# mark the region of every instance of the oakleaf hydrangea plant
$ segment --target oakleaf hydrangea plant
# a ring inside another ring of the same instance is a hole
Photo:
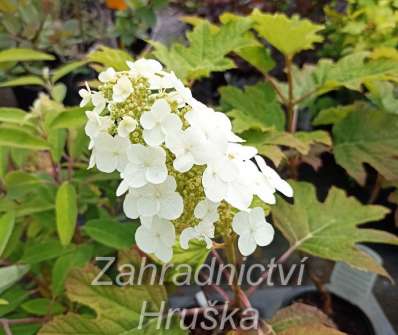
[[[208,249],[212,246],[214,238],[227,236],[234,232],[238,237],[238,246],[242,255],[247,256],[253,253],[257,246],[267,246],[273,239],[275,229],[266,221],[263,207],[252,207],[255,196],[267,204],[275,204],[274,192],[279,191],[290,198],[293,194],[292,188],[267,164],[254,147],[244,145],[243,140],[233,133],[231,123],[227,116],[210,108],[193,98],[191,91],[171,72],[166,72],[158,61],[149,59],[142,59],[128,63],[129,71],[116,72],[112,67],[99,74],[100,83],[96,92],[87,87],[80,90],[82,108],[87,106],[87,122],[85,130],[90,139],[89,148],[92,152],[89,166],[106,173],[119,172],[121,181],[116,191],[117,196],[124,196],[123,210],[128,218],[140,220],[141,224],[136,233],[136,243],[141,250],[165,262],[172,261],[173,247],[178,242],[183,249],[188,249],[191,239],[204,240]]]

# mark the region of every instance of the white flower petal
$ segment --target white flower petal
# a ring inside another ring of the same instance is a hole
[[[228,186],[227,194],[225,196],[225,200],[229,203],[236,208],[240,210],[244,210],[248,209],[252,201],[253,195],[250,189],[249,189],[242,184],[235,182],[237,183],[230,183]]]
[[[184,208],[182,197],[176,192],[173,193],[168,195],[160,199],[160,205],[159,216],[165,219],[172,220],[174,220],[180,217],[183,211],[183,206]]]
[[[155,127],[151,129],[144,129],[143,133],[143,137],[146,143],[151,146],[157,146],[161,145],[164,141],[165,139],[165,135],[162,131],[160,127]]]
[[[96,165],[98,169],[99,170],[106,173],[110,173],[116,170],[118,161],[115,158],[113,153],[112,152],[102,151],[104,152],[96,153],[96,156],[95,154]]]
[[[169,103],[164,99],[160,99],[155,101],[151,108],[151,111],[155,117],[157,121],[161,121],[165,119],[165,118],[171,111],[171,109]]]
[[[223,200],[226,195],[227,191],[228,185],[217,177],[212,170],[207,167],[202,177],[202,182],[204,187],[205,193],[207,198],[214,202],[219,202]]]
[[[234,216],[232,224],[233,231],[239,235],[241,235],[249,231],[250,230],[249,221],[249,213],[240,211]]]
[[[120,122],[117,129],[118,133],[119,136],[123,138],[127,138],[131,132],[132,132],[136,129],[137,123],[137,121],[133,118],[129,116],[124,116],[122,120]]]
[[[247,232],[239,236],[238,243],[238,247],[240,251],[243,256],[248,256],[252,254],[255,250],[257,245],[256,246],[256,242],[252,235],[249,233]]]
[[[170,246],[170,247],[174,245],[176,238],[175,230],[174,226],[170,221],[162,219],[156,216],[153,219],[151,228],[154,233],[159,236],[164,245]]]
[[[142,216],[152,216],[156,215],[159,211],[160,206],[158,201],[155,198],[151,197],[139,197],[137,201],[137,210],[141,217]]]
[[[102,83],[106,83],[115,79],[116,79],[116,71],[111,67],[106,70],[100,73],[98,77],[98,78]]]
[[[167,177],[167,173],[168,173],[166,166],[153,166],[146,169],[145,176],[148,181],[149,182],[155,184],[159,184],[165,181]]]
[[[189,242],[193,239],[195,239],[199,237],[199,235],[195,229],[191,227],[188,227],[181,232],[180,239],[180,244],[181,248],[186,250],[189,249]]]
[[[152,232],[143,226],[140,226],[136,231],[135,235],[135,239],[138,247],[143,251],[146,253],[150,253],[154,252],[155,248],[155,246],[153,242],[153,236]]]
[[[182,122],[178,115],[170,113],[164,120],[162,123],[162,128],[165,134],[166,135],[170,133],[174,133],[179,131],[182,127]]]
[[[128,218],[135,219],[136,219],[140,216],[139,215],[137,208],[137,196],[134,194],[130,192],[126,195],[126,196],[123,203],[123,210],[125,214]]]
[[[193,157],[189,152],[188,154],[182,155],[177,157],[173,162],[173,167],[178,171],[182,173],[189,171],[193,166],[194,165],[194,161]]]
[[[141,126],[145,129],[151,129],[155,127],[157,121],[155,116],[154,113],[150,112],[145,112],[141,115],[140,122]]]
[[[142,225],[149,229],[151,229],[153,220],[153,216],[140,216],[140,221]]]
[[[158,257],[162,262],[167,263],[171,261],[172,260],[173,252],[172,248],[162,243],[160,243],[155,246],[155,250],[154,252],[156,257]]]
[[[270,244],[273,240],[275,234],[274,229],[270,224],[265,222],[262,226],[257,229],[255,235],[254,235],[257,245],[261,246],[265,246]]]
[[[116,196],[120,196],[127,192],[129,188],[129,184],[128,184],[127,180],[123,179],[125,180],[122,180],[118,187],[116,191]]]

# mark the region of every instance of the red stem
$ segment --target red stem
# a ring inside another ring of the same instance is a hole
[[[294,252],[298,246],[297,242],[296,244],[293,245],[286,251],[277,259],[276,264],[281,264],[285,262]],[[251,287],[247,290],[246,295],[249,297],[255,292],[268,277],[269,275],[269,271],[267,271],[261,276],[259,281],[255,285]]]
[[[216,259],[221,266],[223,267],[223,273],[225,276],[229,284],[231,277],[231,275],[229,271],[225,268],[225,264],[219,253],[214,249],[212,249],[212,254]]]

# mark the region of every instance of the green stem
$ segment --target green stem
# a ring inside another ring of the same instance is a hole
[[[235,236],[231,236],[226,239],[225,244],[225,251],[228,262],[234,266],[237,270],[238,264],[238,260],[236,248],[236,238]],[[236,307],[241,307],[242,305],[239,283],[238,282],[237,271],[234,271],[234,276],[232,280],[232,284],[231,286],[233,291],[234,297],[234,303],[238,306]]]
[[[292,65],[293,65],[292,59],[294,58],[288,54],[285,58],[286,70],[288,82],[288,96],[287,103],[288,125],[288,131],[292,133],[296,132],[297,124],[297,110],[294,99],[293,75]]]

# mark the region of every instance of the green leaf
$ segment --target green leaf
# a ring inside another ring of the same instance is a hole
[[[189,47],[178,43],[173,44],[169,49],[165,46],[157,42],[151,41],[155,49],[154,54],[168,69],[174,71],[178,77],[187,82],[210,76],[210,72],[221,72],[235,67],[234,62],[225,56],[233,51],[241,48],[247,45],[248,41],[245,34],[250,28],[251,24],[250,20],[239,20],[229,22],[221,26],[217,29],[207,21],[202,21],[194,27],[193,31],[187,33],[187,38],[189,42]],[[253,41],[249,41],[250,46]]]
[[[322,144],[327,146],[331,146],[331,139],[328,133],[324,131],[301,132],[291,133],[272,130],[266,132],[253,130],[242,133],[241,135],[247,142],[248,145],[255,146],[261,154],[272,160],[277,167],[282,159],[286,158],[285,155],[280,148],[280,146],[287,147],[297,150],[301,155],[308,155],[313,144]]]
[[[314,126],[320,126],[324,125],[335,124],[339,121],[345,118],[350,112],[357,111],[367,109],[371,109],[369,105],[361,102],[357,102],[350,105],[330,107],[331,108],[324,109],[319,112],[312,122]]]
[[[229,86],[220,88],[221,98],[222,104],[229,109],[228,115],[233,118],[233,125],[234,129],[238,134],[250,129],[271,130],[269,129],[283,130],[285,126],[285,115],[277,99],[274,91],[270,85],[266,83],[261,83],[251,86],[246,86],[244,90],[242,91],[235,87]]]
[[[30,49],[22,48],[9,48],[9,49],[1,51],[0,52],[0,63],[3,62],[8,62],[29,61],[41,61],[52,60],[56,59],[52,55]]]
[[[300,250],[315,256],[336,261],[341,261],[361,270],[374,272],[388,276],[385,270],[371,257],[357,247],[358,243],[366,242],[398,244],[398,238],[388,233],[373,229],[358,228],[358,225],[382,219],[390,211],[385,207],[373,205],[363,205],[353,197],[348,197],[343,190],[332,187],[324,202],[319,202],[313,185],[308,183],[291,181],[290,183],[294,189],[294,205],[280,198],[272,211],[274,223],[293,246]]]
[[[77,221],[78,210],[77,205],[77,197],[75,189],[69,182],[64,182],[59,188],[56,195],[56,222],[58,235],[62,245],[65,246],[69,245],[71,241],[74,234],[75,228]]]
[[[196,240],[192,240],[189,244],[190,249],[186,250],[181,248],[179,244],[174,245],[173,250],[173,257],[170,263],[175,266],[167,272],[167,280],[170,281],[184,282],[186,278],[186,268],[178,268],[178,265],[181,264],[188,265],[192,270],[194,274],[200,266],[204,264],[210,252],[210,249],[208,249],[203,241]]]
[[[11,329],[13,335],[36,335],[37,333],[40,328],[40,324],[14,324],[16,325],[11,325],[10,329]]]
[[[49,200],[34,197],[32,198],[27,200],[23,202],[15,208],[16,212],[16,217],[20,217],[27,216],[37,213],[44,212],[54,209],[54,204],[49,202],[47,201]]]
[[[8,148],[0,146],[0,179],[4,178],[4,177],[8,170],[9,156],[10,152]]]
[[[26,302],[21,305],[21,308],[25,311],[30,314],[41,316],[54,315],[61,314],[64,312],[65,308],[61,305],[60,304],[49,299],[43,298],[39,298],[37,299],[33,299]]]
[[[17,11],[17,6],[12,2],[14,1],[8,0],[4,0],[0,2],[0,11],[5,13],[10,14],[15,13],[16,9]]]
[[[76,251],[70,253],[60,257],[56,260],[52,270],[52,279],[51,283],[54,296],[61,294],[64,288],[64,283],[71,269],[75,267],[83,267],[91,258],[94,250],[92,245],[83,245],[77,248]]]
[[[0,217],[0,257],[1,257],[4,251],[11,236],[15,223],[15,215],[12,211]]]
[[[57,68],[57,69],[52,72],[52,76],[51,79],[53,83],[57,82],[58,80],[77,69],[83,66],[88,62],[86,61],[74,61]]]
[[[278,311],[269,322],[273,330],[278,334],[284,331],[300,326],[322,326],[333,327],[333,323],[325,313],[315,307],[308,305],[300,303],[295,303]]]
[[[51,146],[51,154],[55,162],[60,162],[61,159],[64,153],[65,146],[67,137],[67,133],[65,129],[53,129],[49,132],[47,140]]]
[[[126,52],[120,49],[115,49],[104,46],[99,46],[96,50],[89,53],[87,59],[91,62],[99,63],[107,67],[113,67],[117,71],[123,71],[129,69],[125,61],[133,61],[133,58]]]
[[[1,298],[9,302],[9,304],[5,305],[0,305],[0,317],[2,317],[16,310],[20,305],[20,304],[28,298],[30,294],[30,292],[25,289],[21,288],[21,286],[17,284],[12,286],[14,287],[9,288],[1,294]]]
[[[85,132],[84,127],[79,127],[81,128],[69,129],[69,134],[67,144],[68,153],[73,159],[80,158],[87,152],[88,152],[89,140],[89,139]]]
[[[263,74],[266,74],[275,67],[276,64],[272,57],[269,49],[263,46],[248,46],[237,50],[234,52],[246,61],[253,66]]]
[[[28,116],[29,114],[23,110],[18,108],[8,107],[0,107],[0,122],[4,122],[17,124],[22,125],[26,124],[27,125],[33,125],[32,121],[28,120]]]
[[[66,85],[62,83],[59,83],[54,85],[50,92],[51,96],[56,102],[60,102],[61,103],[64,99],[66,95],[67,91],[67,89]]]
[[[43,326],[37,335],[71,335],[69,334],[78,335],[121,335],[126,330],[116,323],[109,320],[90,319],[76,314],[70,313],[64,316],[60,316],[55,318],[50,322]]]
[[[16,283],[29,271],[30,267],[27,265],[10,265],[12,266],[8,266],[0,268],[0,294],[2,293]]]
[[[294,65],[293,70],[293,84],[294,90],[293,95],[296,101],[300,101],[302,107],[309,104],[316,96],[344,87],[351,90],[361,91],[362,85],[370,82],[384,80],[396,80],[398,76],[398,61],[383,59],[374,60],[368,59],[369,53],[365,52],[359,52],[346,56],[335,63],[328,59],[322,59],[315,65],[305,65],[300,69]],[[279,88],[286,96],[287,88],[287,84],[278,83]]]
[[[88,236],[102,244],[120,250],[127,249],[132,247],[134,243],[134,236],[137,225],[132,223],[124,224],[119,223],[115,221],[108,219],[98,219],[89,221],[84,225],[83,230]]]
[[[145,301],[148,302],[147,311],[159,311],[158,307],[160,303],[151,293],[152,285],[139,285],[119,287],[115,285],[110,286],[102,285],[93,285],[92,283],[99,273],[99,269],[91,265],[87,265],[84,269],[75,269],[71,271],[66,283],[67,296],[73,301],[90,307],[97,313],[97,318],[101,320],[105,319],[114,321],[127,330],[138,326],[141,313],[142,305]],[[109,281],[109,277],[103,276],[100,281]]]
[[[61,112],[52,120],[51,125],[52,128],[79,128],[83,126],[87,121],[87,117],[85,113],[86,109],[78,107],[71,107],[73,108],[68,108]]]
[[[189,334],[187,330],[183,329],[180,324],[180,321],[183,324],[177,317],[173,316],[170,321],[170,325],[169,325],[168,329],[165,329],[158,327],[158,320],[159,319],[155,318],[151,320],[141,329],[136,328],[121,335],[185,335]],[[166,322],[166,320],[163,320],[163,326]]]
[[[304,150],[299,151],[301,154],[306,155],[309,153],[311,146],[317,143],[322,144],[326,146],[332,146],[332,140],[328,132],[320,130],[315,130],[317,131],[301,131],[294,133],[294,136],[301,141],[305,148]]]
[[[33,265],[38,263],[56,258],[71,252],[74,248],[70,246],[68,248],[64,248],[57,240],[49,240],[51,241],[36,242],[25,247],[23,256],[20,260],[21,262]]]
[[[10,198],[15,199],[23,196],[33,191],[37,190],[38,186],[43,185],[46,181],[31,173],[16,170],[10,172],[5,176],[4,181],[6,187],[7,195]]]
[[[381,109],[387,112],[391,113],[398,114],[398,99],[396,93],[396,85],[390,82],[384,81],[372,81],[370,82],[364,83],[369,91],[367,95],[368,98]]]
[[[328,327],[326,327],[322,325],[305,325],[307,326],[303,326],[293,327],[287,330],[280,332],[277,333],[277,335],[346,335],[346,333],[343,333],[336,329]]]
[[[69,334],[84,335],[88,334],[97,335],[126,335],[139,333],[152,334],[153,328],[153,322],[150,321],[145,324],[143,329],[135,329],[139,324],[144,301],[147,303],[145,312],[159,312],[161,306],[165,303],[164,288],[160,286],[151,284],[151,285],[118,286],[114,285],[96,285],[92,282],[97,278],[100,273],[99,269],[90,264],[83,269],[72,269],[66,283],[67,295],[71,301],[88,306],[94,310],[96,314],[95,319],[73,314],[68,314],[65,316],[59,316],[55,318],[41,329],[38,335],[65,335]],[[155,333],[174,334],[184,334],[177,328],[176,319],[174,319],[171,328],[173,332],[158,330]],[[106,276],[103,276],[98,280],[105,281],[111,280]]]
[[[244,37],[248,40],[239,47],[235,49],[234,48],[234,52],[247,62],[253,66],[263,74],[267,74],[276,64],[272,57],[270,49],[266,47],[258,41],[257,37],[250,31],[246,33]],[[221,15],[219,19],[223,24],[227,24],[228,22],[243,21],[244,24],[249,21],[247,16],[245,17],[226,12]],[[214,29],[219,29],[216,25]],[[251,27],[253,25],[251,21]]]
[[[314,43],[323,42],[323,37],[317,33],[325,28],[324,26],[315,24],[308,20],[300,18],[296,16],[289,18],[283,14],[271,14],[263,13],[256,9],[253,12],[250,17],[255,23],[254,26],[255,30],[271,44],[286,55],[291,56],[303,50],[312,49]]]
[[[398,77],[398,62],[393,60],[383,59],[372,60],[366,61],[370,53],[364,52],[352,54],[341,59],[336,63],[332,63],[325,60],[322,65],[326,74],[321,91],[326,92],[339,87],[345,87],[349,89],[360,91],[362,83],[378,80],[389,80]]]
[[[337,163],[344,167],[349,174],[361,184],[364,184],[366,180],[366,172],[363,165],[365,163],[369,164],[388,180],[396,180],[398,177],[398,115],[390,114],[377,111],[358,110],[351,113],[345,118],[336,124],[333,129],[334,143],[334,152]]]
[[[45,83],[40,77],[32,75],[27,75],[29,76],[20,76],[20,77],[3,82],[0,83],[0,87],[14,87],[19,86],[34,85],[45,86]]]
[[[9,127],[0,127],[0,146],[6,146],[15,148],[19,148],[35,150],[45,150],[50,148],[47,142],[39,137],[31,134],[23,130],[16,129]]]

